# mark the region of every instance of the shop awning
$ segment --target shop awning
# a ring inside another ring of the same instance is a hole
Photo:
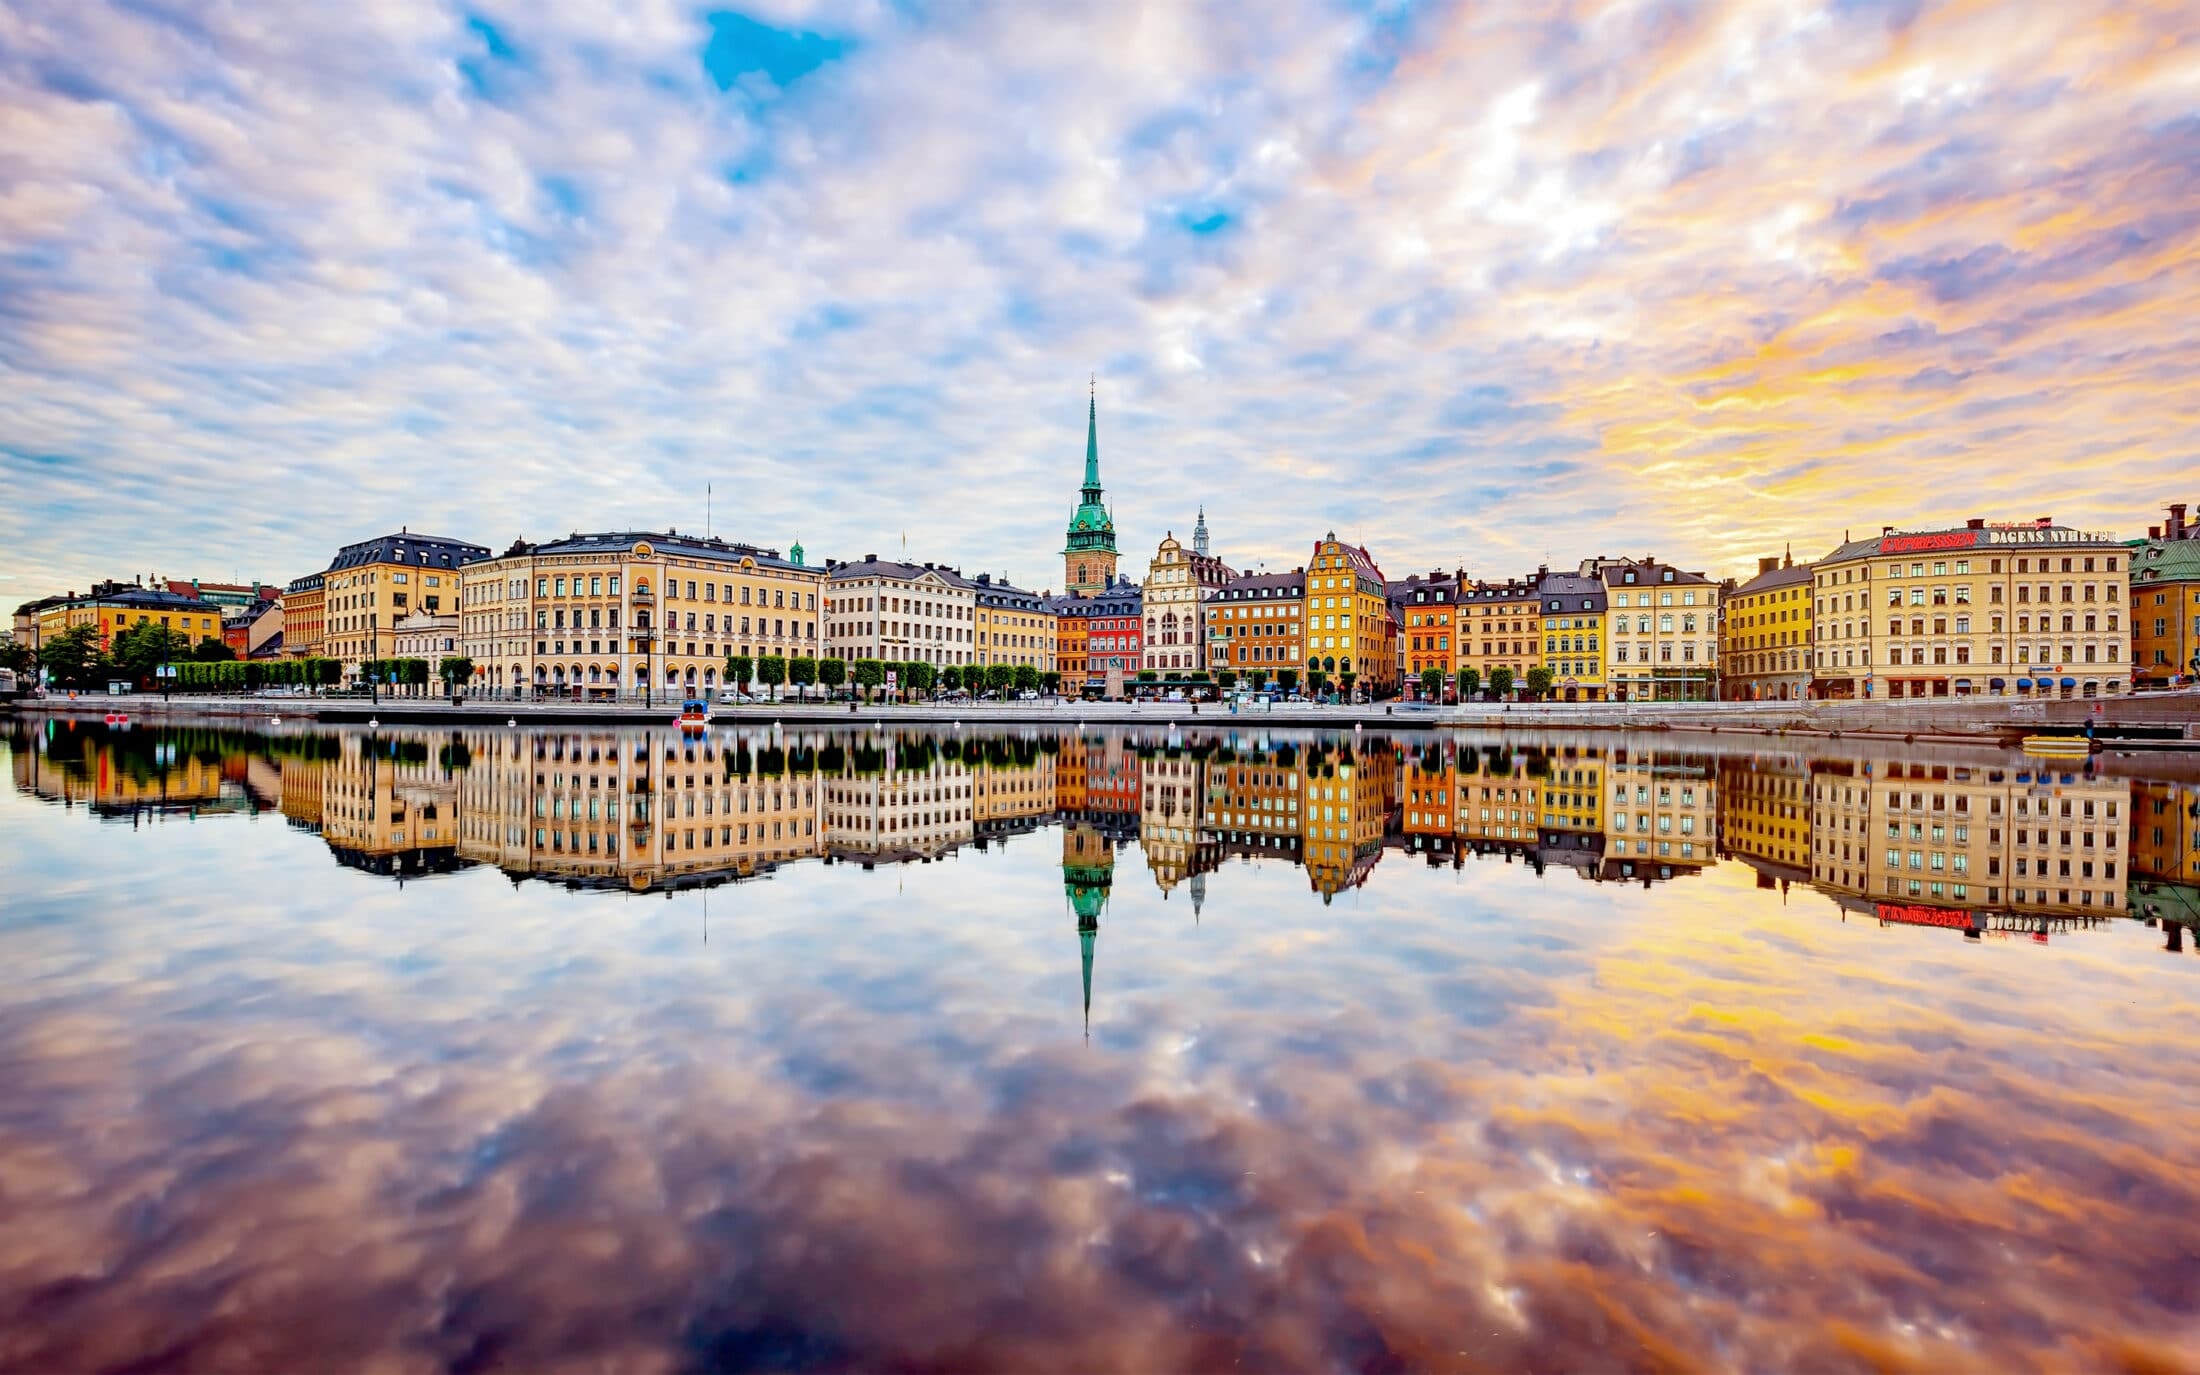
[[[2015,685],[2018,690],[2029,690],[2035,686],[2034,681],[2029,678],[2021,678],[2017,680]]]
[[[2078,686],[2077,680],[2069,677],[2065,677],[2060,680],[2060,685],[2066,688],[2070,688]]]
[[[1990,688],[1997,691],[2004,689],[2007,685],[2004,679],[1999,678],[1995,678],[1988,681]],[[2028,685],[2028,680],[2020,681],[2020,686]]]

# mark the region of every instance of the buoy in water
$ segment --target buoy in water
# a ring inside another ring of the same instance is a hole
[[[377,718],[371,717],[368,723],[370,728],[378,727],[379,723]]]
[[[508,717],[507,726],[509,727],[516,728],[517,723],[515,718]]]

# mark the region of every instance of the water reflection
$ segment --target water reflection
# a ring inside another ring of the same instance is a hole
[[[1209,733],[740,732],[691,743],[648,732],[167,733],[77,728],[12,735],[0,906],[0,1198],[0,1365],[11,1368],[643,1365],[1029,1368],[2176,1368],[2196,1329],[2200,1072],[2189,1053],[2198,789],[2186,782],[2049,771],[2015,758],[1674,748],[1669,742]]]

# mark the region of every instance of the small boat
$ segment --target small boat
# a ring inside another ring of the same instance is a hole
[[[2036,756],[2070,758],[2089,756],[2097,747],[2096,742],[2082,736],[2060,735],[2031,735],[2023,738],[2021,748],[2024,753]]]
[[[705,698],[690,698],[685,701],[677,721],[678,727],[683,731],[701,731],[707,729],[710,721],[710,703]]]

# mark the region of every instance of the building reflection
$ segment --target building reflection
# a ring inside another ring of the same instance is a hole
[[[790,862],[929,863],[1059,827],[1062,887],[1080,941],[1087,1007],[1098,932],[1128,852],[1165,900],[1182,890],[1195,921],[1207,914],[1224,861],[1295,867],[1325,903],[1368,884],[1386,849],[1456,872],[1494,861],[1593,882],[1650,885],[1697,876],[1726,859],[1785,896],[1803,884],[1831,897],[1842,913],[1888,924],[2041,937],[2125,916],[2162,926],[2167,948],[2182,951],[2200,914],[2200,786],[2116,778],[2018,760],[1943,762],[1825,751],[1709,750],[1588,737],[1553,742],[1274,731],[1120,731],[722,730],[697,740],[625,728],[245,732],[128,730],[49,723],[10,734],[12,778],[18,791],[113,820],[277,812],[348,868],[402,880],[482,866],[575,888],[641,893],[743,881]]]

